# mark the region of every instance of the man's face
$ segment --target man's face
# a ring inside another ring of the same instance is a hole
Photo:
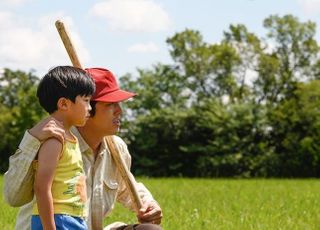
[[[122,112],[122,110],[119,103],[118,103],[97,102],[95,106],[96,106],[96,111],[94,116],[90,118],[91,122],[95,125],[95,130],[105,136],[108,135],[113,135],[117,133],[119,131],[121,123],[120,120]]]

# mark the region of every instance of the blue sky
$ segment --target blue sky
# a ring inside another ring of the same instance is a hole
[[[0,68],[20,69],[26,71],[35,69],[37,75],[42,76],[49,68],[59,65],[70,65],[69,60],[53,23],[58,19],[63,20],[70,32],[83,66],[88,67],[103,67],[111,69],[118,77],[128,72],[135,74],[136,68],[151,68],[156,62],[172,63],[165,40],[186,28],[199,30],[205,41],[212,43],[221,41],[223,30],[227,30],[229,25],[241,23],[246,25],[249,30],[261,36],[265,33],[262,24],[263,19],[272,14],[284,15],[292,14],[298,17],[302,21],[310,20],[319,24],[320,8],[320,0],[98,0],[0,0]],[[320,40],[318,32],[316,39]]]

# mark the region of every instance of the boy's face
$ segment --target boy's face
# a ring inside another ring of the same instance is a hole
[[[93,125],[95,132],[99,132],[100,134],[104,136],[109,135],[113,135],[117,133],[119,131],[121,123],[120,120],[122,112],[122,110],[119,103],[118,103],[97,102],[96,105],[96,111],[94,116],[90,118],[89,122],[88,120],[88,125]]]
[[[80,96],[78,95],[75,100],[75,102],[70,104],[70,111],[69,109],[70,115],[70,120],[69,122],[75,126],[84,126],[90,115],[89,112],[91,109],[90,102],[91,96]]]

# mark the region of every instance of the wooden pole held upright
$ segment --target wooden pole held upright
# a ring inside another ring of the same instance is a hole
[[[67,52],[72,63],[74,67],[77,67],[83,69],[81,65],[77,54],[72,42],[68,33],[62,21],[58,20],[55,23],[55,25],[57,29],[62,41]]]
[[[106,141],[116,166],[120,173],[120,174],[126,185],[133,203],[137,213],[142,206],[142,203],[135,186],[135,181],[121,156],[121,155],[115,145],[113,136],[107,136],[105,139]],[[57,20],[55,24],[67,52],[74,67],[77,67],[83,69],[75,49],[64,25],[62,21]]]

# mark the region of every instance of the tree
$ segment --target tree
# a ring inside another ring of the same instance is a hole
[[[140,114],[145,114],[149,112],[154,109],[156,110],[167,107],[173,105],[180,107],[185,107],[188,99],[190,95],[186,90],[185,80],[183,76],[182,77],[174,66],[158,64],[154,66],[152,70],[146,70],[138,69],[139,77],[134,80],[130,80],[134,78],[129,74],[124,76],[120,78],[121,86],[124,88],[129,89],[137,93],[138,97],[133,101],[128,104],[131,110],[135,115]]]
[[[295,177],[316,177],[320,176],[320,109],[320,80],[316,80],[308,83],[299,83],[291,98],[283,101],[277,105],[277,107],[270,113],[270,120],[272,127],[271,134],[271,146],[274,146],[275,152],[278,156],[278,165],[275,165],[277,169],[276,176]]]
[[[267,42],[269,51],[267,51],[262,55],[261,55],[258,67],[259,77],[255,83],[255,88],[260,97],[260,101],[265,100],[270,104],[273,104],[278,102],[285,98],[290,98],[296,87],[298,82],[310,80],[315,78],[314,71],[317,70],[313,67],[319,60],[319,47],[315,39],[316,27],[315,23],[310,22],[302,23],[295,17],[291,15],[280,17],[276,15],[273,15],[264,20],[264,27],[268,30],[267,37],[268,38]]]
[[[170,54],[174,62],[171,66],[159,63],[149,70],[139,70],[139,76],[134,79],[127,75],[122,80],[126,87],[138,92],[139,96],[128,106],[133,109],[132,118],[126,127],[130,131],[126,137],[130,142],[137,173],[158,176],[262,176],[319,176],[318,117],[318,83],[313,79],[319,79],[320,73],[319,47],[315,39],[315,24],[311,22],[303,23],[291,15],[281,16],[270,16],[263,22],[268,36],[260,38],[250,31],[243,25],[231,25],[224,35],[222,41],[216,44],[210,44],[204,41],[200,32],[188,29],[178,33],[167,39]]]
[[[27,73],[20,71],[12,71],[8,69],[4,69],[4,73],[0,75],[0,107],[1,111],[0,118],[0,128],[2,135],[0,142],[0,156],[1,161],[0,170],[2,171],[6,170],[8,163],[8,158],[15,150],[22,137],[25,130],[31,127],[44,116],[45,112],[40,106],[37,101],[36,93],[36,89],[39,79],[31,72]]]
[[[223,41],[233,47],[236,51],[239,56],[240,60],[239,65],[236,66],[235,71],[236,71],[235,76],[239,88],[237,98],[240,100],[250,101],[253,98],[250,98],[250,87],[248,84],[256,77],[257,73],[257,64],[259,59],[263,52],[263,50],[260,39],[254,34],[248,31],[245,25],[240,24],[238,25],[230,25],[229,31],[224,32],[224,37]]]
[[[199,32],[188,29],[184,31],[176,34],[172,37],[167,39],[167,42],[171,49],[170,52],[171,56],[181,71],[180,74],[185,77],[186,86],[192,94],[192,97],[196,103],[199,103],[202,99],[214,96],[219,98],[222,100],[223,96],[227,96],[231,101],[237,96],[238,88],[234,74],[234,69],[240,62],[239,56],[234,48],[227,43],[215,44],[209,44],[203,41],[203,39]]]

